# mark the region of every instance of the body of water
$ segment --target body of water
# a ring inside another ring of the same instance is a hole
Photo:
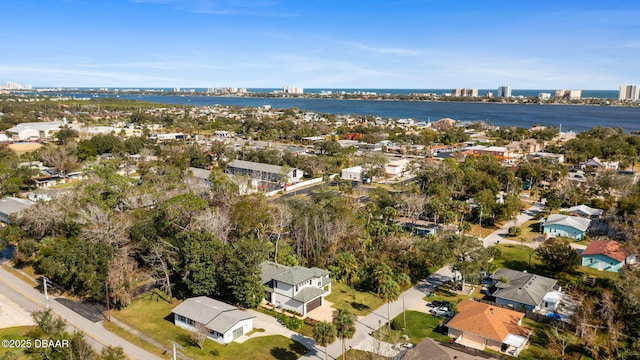
[[[596,126],[617,127],[623,129],[627,132],[640,131],[640,107],[615,107],[611,106],[512,104],[495,103],[449,102],[397,101],[284,98],[196,96],[181,95],[128,95],[120,94],[121,99],[141,100],[156,103],[201,106],[220,104],[221,105],[258,107],[264,105],[285,109],[294,107],[302,110],[333,114],[348,114],[371,115],[387,118],[410,118],[416,121],[435,121],[445,117],[465,121],[486,121],[499,126],[515,126],[528,128],[534,124],[550,126],[562,126],[562,130],[581,132]]]

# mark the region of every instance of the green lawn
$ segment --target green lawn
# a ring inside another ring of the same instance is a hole
[[[440,286],[433,292],[432,296],[425,296],[423,299],[428,302],[435,300],[445,300],[451,302],[452,304],[456,304],[465,299],[470,297],[469,295],[456,293],[457,292],[452,291],[453,283],[447,282]],[[477,297],[481,298],[479,291],[481,291],[476,287],[471,295],[473,297]],[[467,293],[470,289],[470,285],[466,283],[465,290]]]
[[[536,237],[543,235],[539,231],[539,226],[540,220],[533,220],[533,219],[525,222],[524,224],[520,225],[520,227],[522,230],[521,235],[517,237],[527,242],[532,242]]]
[[[337,309],[340,308],[344,308],[348,310],[353,314],[357,316],[364,316],[376,309],[384,304],[384,301],[377,297],[375,293],[358,291],[345,284],[334,281],[332,284],[332,292],[325,299],[334,304],[333,307]]]
[[[419,343],[426,337],[432,338],[436,340],[446,342],[450,340],[446,333],[438,332],[440,325],[444,320],[444,318],[435,316],[421,312],[408,310],[410,311],[406,311],[406,324],[405,331],[402,333],[409,336],[409,341],[415,344]],[[401,314],[393,320],[398,324],[403,324],[403,315]]]
[[[403,331],[404,322],[404,318],[402,313],[392,320],[392,329],[390,333],[386,325],[375,331],[374,336],[384,341],[391,343],[404,342],[408,341],[415,344],[420,343],[424,338],[429,337],[436,340],[445,342],[449,341],[446,331],[439,326],[444,320],[444,318],[417,311],[408,310],[406,313],[406,326]],[[408,335],[408,340],[401,338]]]
[[[195,360],[208,359],[213,355],[218,359],[246,359],[259,360],[282,359],[297,359],[308,351],[302,344],[281,336],[268,336],[251,339],[242,344],[232,343],[225,346],[206,339],[203,350],[193,344],[190,332],[174,325],[171,310],[181,302],[177,301],[169,303],[157,292],[150,292],[137,299],[124,309],[113,311],[111,315],[168,348],[171,348],[171,340],[184,347],[183,352],[186,356]],[[115,330],[120,333],[123,330]]]
[[[18,327],[12,327],[0,329],[0,340],[17,340],[26,339],[26,333],[30,330],[36,328],[33,326],[22,326]],[[15,348],[13,349],[2,347],[0,347],[0,358],[4,358],[8,353],[12,353],[18,357],[15,359],[30,359],[23,350]]]

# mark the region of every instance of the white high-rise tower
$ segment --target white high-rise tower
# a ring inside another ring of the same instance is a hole
[[[638,85],[632,85],[624,84],[620,86],[619,96],[619,100],[639,100],[640,93]]]
[[[499,97],[511,97],[512,95],[512,90],[511,86],[510,86],[504,85],[506,86],[501,86],[498,88],[497,95]]]

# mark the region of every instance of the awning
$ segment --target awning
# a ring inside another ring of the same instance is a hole
[[[526,342],[527,338],[520,336],[512,334],[508,334],[503,341],[503,343],[517,348],[521,348]]]

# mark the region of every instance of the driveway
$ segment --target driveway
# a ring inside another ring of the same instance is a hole
[[[6,297],[4,294],[0,293],[0,328],[6,328],[11,327],[22,326],[35,325],[35,323],[31,316],[31,313],[19,305],[15,302]]]

